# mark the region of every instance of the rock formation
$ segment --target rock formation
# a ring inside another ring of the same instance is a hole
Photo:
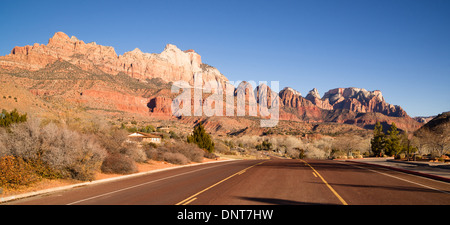
[[[306,99],[310,101],[315,105],[322,109],[331,110],[333,109],[333,106],[329,104],[329,99],[322,99],[319,94],[318,90],[315,88],[308,92]]]
[[[368,91],[362,88],[356,88],[352,87],[348,88],[340,88],[332,89],[325,93],[321,99],[316,88],[309,92],[306,98],[312,102],[317,106],[322,109],[332,110],[333,109],[345,109],[354,112],[358,113],[377,112],[390,116],[399,117],[407,116],[406,112],[399,106],[390,104],[385,102],[383,97],[381,91],[377,90],[373,91]]]
[[[318,122],[322,122],[322,110],[310,101],[302,97],[299,92],[291,88],[285,88],[279,92],[280,100],[281,101],[280,105],[283,109],[289,113],[294,115],[302,120],[311,122],[313,121]],[[288,118],[290,118],[285,114],[281,114]]]
[[[215,68],[203,63],[200,55],[193,50],[182,51],[174,45],[168,43],[161,53],[145,53],[137,48],[118,56],[113,47],[98,45],[94,42],[86,43],[74,37],[70,37],[61,32],[56,32],[47,45],[37,44],[20,47],[14,47],[9,55],[0,56],[0,75],[14,79],[36,96],[44,98],[55,97],[71,103],[75,102],[87,108],[112,113],[119,111],[163,118],[172,118],[171,102],[177,95],[170,92],[170,82],[183,81],[187,82],[189,87],[194,84],[195,74],[202,74],[202,84],[211,84],[212,90],[215,84],[230,88],[233,100],[228,104],[234,104],[232,116],[259,116],[267,113],[259,111],[258,103],[265,102],[270,108],[275,99],[279,101],[280,111],[280,120],[292,120],[310,122],[331,122],[353,124],[363,127],[369,127],[378,121],[388,123],[395,122],[400,129],[415,131],[421,124],[411,119],[401,107],[386,103],[380,91],[370,91],[360,88],[338,88],[327,91],[322,98],[315,87],[304,97],[297,91],[289,87],[284,88],[275,97],[267,85],[252,86],[250,82],[242,82],[236,87],[226,84],[228,79]],[[221,98],[206,98],[210,93],[205,92],[202,104],[208,105],[215,108]],[[267,99],[260,99],[259,91],[267,91]],[[227,102],[223,108],[223,114],[227,113]],[[225,119],[229,122],[232,117]]]
[[[166,45],[164,51],[159,54],[144,53],[137,48],[120,56],[117,55],[113,47],[98,45],[94,42],[90,43],[85,43],[72,36],[71,38],[62,32],[57,32],[49,41],[47,45],[39,44],[29,45],[22,47],[14,47],[9,55],[0,57],[0,67],[6,69],[13,69],[17,68],[35,71],[41,69],[50,64],[58,60],[64,60],[80,67],[85,70],[94,71],[99,70],[102,72],[115,75],[122,72],[134,78],[144,81],[147,79],[160,78],[166,82],[182,80],[191,83],[193,82],[193,74],[202,72],[203,81],[210,81],[223,82],[228,80],[217,69],[201,62],[201,56],[192,50],[183,51],[171,44]]]

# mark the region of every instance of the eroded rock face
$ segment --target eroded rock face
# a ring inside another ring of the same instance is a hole
[[[159,96],[156,96],[151,98],[147,105],[149,109],[151,116],[162,117],[170,117],[172,114],[171,108],[172,100],[171,98]]]
[[[304,121],[317,122],[322,122],[322,110],[307,99],[302,97],[299,92],[291,88],[285,88],[279,92],[280,102],[281,100],[280,106],[288,113],[281,113],[281,119],[293,117],[287,114],[290,114],[294,115],[298,118]]]
[[[329,99],[322,99],[317,89],[315,88],[310,91],[309,90],[307,97],[306,95],[306,99],[310,101],[315,105],[322,109],[331,110],[333,109],[333,106],[329,103]]]
[[[35,71],[44,68],[45,66],[58,60],[64,60],[76,65],[83,69],[92,71],[99,70],[105,73],[112,74],[117,74],[122,72],[134,78],[145,80],[145,79],[160,78],[164,81],[168,82],[181,80],[192,83],[194,74],[202,72],[202,77],[204,82],[209,81],[223,82],[228,80],[217,69],[202,63],[201,56],[192,50],[183,51],[179,49],[174,45],[168,44],[160,54],[144,53],[137,48],[120,56],[117,55],[113,47],[98,45],[94,42],[87,44],[73,36],[71,38],[62,32],[57,32],[49,41],[47,45],[39,44],[29,45],[22,47],[14,47],[9,55],[0,57],[0,66],[5,69],[12,69],[17,68]]]
[[[136,91],[136,86],[142,82],[152,83],[151,79],[158,78],[165,82],[186,81],[191,88],[194,83],[194,74],[202,74],[201,81],[203,88],[207,86],[214,90],[215,84],[232,89],[231,103],[224,103],[223,114],[226,115],[226,107],[231,108],[232,116],[261,115],[259,103],[266,103],[269,108],[275,99],[279,100],[280,112],[280,120],[290,120],[316,122],[331,122],[355,124],[359,126],[364,126],[380,121],[387,123],[395,122],[399,128],[411,130],[418,129],[419,123],[411,119],[401,107],[386,103],[380,91],[370,91],[360,88],[338,88],[330,90],[321,97],[317,89],[310,90],[306,97],[302,97],[301,93],[291,88],[287,87],[280,91],[277,96],[272,96],[270,89],[265,85],[256,86],[246,82],[242,82],[236,87],[226,84],[227,78],[215,68],[206,64],[202,63],[201,56],[193,50],[182,51],[174,45],[168,44],[161,53],[145,53],[137,48],[122,55],[117,55],[113,47],[98,45],[94,42],[86,43],[74,37],[70,37],[61,32],[57,32],[49,41],[47,45],[37,44],[20,47],[14,47],[9,55],[0,57],[0,68],[8,70],[22,69],[30,71],[30,83],[25,85],[36,96],[53,96],[57,95],[65,100],[78,102],[94,108],[115,110],[141,114],[147,116],[154,116],[168,118],[172,117],[171,104],[175,96],[170,94],[170,89],[166,87],[162,90],[148,94],[148,90]],[[115,81],[109,81],[105,77],[104,82],[90,78],[92,74],[117,75]],[[220,102],[210,98],[202,98],[202,105],[210,105],[212,109]],[[264,99],[260,99],[259,92],[267,90],[268,95]],[[138,79],[124,85],[129,76]],[[80,93],[63,94],[66,90],[79,91]],[[242,107],[238,108],[238,99],[243,100]],[[161,94],[165,90],[168,94]],[[33,79],[40,80],[34,83]]]
[[[311,101],[320,108],[329,110],[334,109],[344,109],[348,110],[352,112],[360,113],[377,112],[381,113],[385,115],[399,117],[407,116],[406,112],[399,106],[390,104],[384,101],[381,91],[377,90],[373,91],[368,91],[364,89],[351,87],[352,88],[340,88],[332,89],[325,93],[323,97],[319,98],[318,92],[314,89],[308,94],[307,99]]]

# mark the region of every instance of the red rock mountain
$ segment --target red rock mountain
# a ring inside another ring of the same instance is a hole
[[[192,83],[194,74],[198,72],[202,72],[203,81],[212,81],[223,82],[228,80],[217,69],[202,63],[201,56],[192,50],[182,51],[175,46],[170,44],[166,45],[164,51],[159,54],[144,53],[137,48],[120,56],[117,55],[113,47],[98,45],[94,42],[87,44],[73,36],[71,38],[62,32],[57,32],[49,41],[47,45],[39,44],[29,45],[22,47],[14,47],[9,55],[0,57],[0,67],[6,69],[18,68],[33,71],[37,71],[58,60],[64,60],[85,70],[90,71],[95,71],[99,70],[108,74],[117,74],[122,72],[134,78],[144,80],[146,79],[159,78],[166,82],[182,80]]]
[[[52,98],[59,103],[61,98],[66,102],[77,104],[89,109],[105,112],[112,114],[119,112],[135,113],[145,116],[173,119],[171,112],[171,104],[176,95],[170,92],[170,87],[168,83],[181,80],[193,84],[194,74],[201,72],[203,83],[210,81],[224,84],[229,80],[215,68],[201,62],[201,56],[193,50],[182,51],[174,45],[168,44],[161,53],[143,53],[137,48],[122,55],[117,55],[113,47],[98,45],[94,42],[86,43],[74,37],[70,37],[61,32],[56,32],[47,45],[41,44],[28,45],[23,47],[14,47],[9,55],[0,57],[0,78],[5,82],[14,80],[14,85],[22,86],[36,96],[47,100]],[[409,130],[417,130],[421,124],[410,118],[400,106],[396,106],[386,103],[380,91],[369,91],[359,88],[338,88],[330,90],[321,97],[316,89],[311,90],[304,99],[299,92],[287,87],[280,91],[277,96],[269,96],[268,105],[277,97],[280,103],[280,119],[310,122],[331,122],[353,124],[361,127],[370,128],[378,121],[390,124],[394,121],[400,129]],[[258,93],[261,87],[252,87],[250,83],[244,81],[234,89],[234,99],[240,94],[245,96],[247,102],[245,106],[246,116],[250,110],[259,112],[259,107],[248,103],[248,99],[253,99],[256,104],[260,102]]]
[[[357,113],[378,112],[388,116],[401,117],[407,116],[406,112],[399,106],[390,104],[384,101],[381,91],[377,90],[373,91],[368,91],[364,89],[351,87],[352,88],[338,88],[330,90],[324,94],[324,95],[321,99],[318,92],[315,88],[309,92],[306,98],[312,102],[320,108],[329,110],[334,109],[345,109]]]
[[[285,117],[292,119],[292,115],[296,116],[293,118],[299,118],[303,121],[318,122],[334,122],[352,124],[368,128],[371,128],[378,121],[387,124],[396,123],[397,127],[404,130],[413,131],[419,128],[421,124],[409,117],[405,111],[399,106],[390,104],[384,101],[381,91],[377,90],[373,91],[368,91],[364,89],[351,87],[352,88],[338,88],[330,90],[321,98],[316,88],[313,88],[304,99],[299,92],[289,88],[285,88],[279,92]],[[290,116],[285,114],[292,114]]]

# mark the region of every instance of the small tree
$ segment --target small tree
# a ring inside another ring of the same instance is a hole
[[[406,132],[401,135],[402,151],[405,155],[408,161],[411,160],[414,153],[418,151],[417,147],[413,146],[410,139],[409,140],[408,136]]]
[[[394,156],[398,155],[402,150],[402,146],[400,142],[400,140],[399,131],[398,131],[396,126],[395,123],[392,123],[392,125],[389,130],[385,142],[386,140],[386,150],[385,150],[387,155]]]
[[[381,156],[383,153],[385,149],[385,134],[383,133],[383,129],[381,124],[378,122],[377,122],[374,129],[374,136],[371,140],[371,149],[374,155],[377,156]]]
[[[209,134],[207,133],[206,132],[201,122],[199,124],[194,127],[193,134],[187,137],[187,142],[190,143],[194,143],[198,145],[198,147],[199,147],[206,150],[210,153],[214,152],[214,143],[211,138]]]

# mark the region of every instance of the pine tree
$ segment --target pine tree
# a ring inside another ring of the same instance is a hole
[[[383,152],[384,154],[385,146],[385,134],[383,133],[383,129],[381,124],[379,123],[381,122],[377,122],[374,128],[374,136],[371,140],[371,149],[374,155],[377,156],[382,156]]]
[[[395,156],[399,154],[402,150],[402,146],[400,140],[399,131],[398,131],[396,126],[393,122],[388,132],[388,134],[386,140],[386,154],[391,156]]]
[[[214,152],[214,143],[211,138],[209,134],[207,133],[206,132],[201,122],[196,126],[194,127],[193,134],[187,137],[187,142],[190,143],[194,143],[198,145],[198,147],[199,147],[206,150],[211,153]]]

